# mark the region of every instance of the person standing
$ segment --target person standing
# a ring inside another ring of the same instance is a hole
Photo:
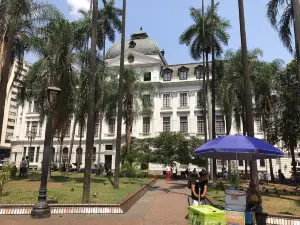
[[[192,206],[206,205],[205,204],[205,198],[207,190],[208,181],[207,177],[207,173],[206,171],[202,171],[199,173],[200,177],[200,178],[192,182],[191,188],[192,202]]]
[[[166,167],[167,180],[170,180],[171,176],[171,168],[168,163]]]
[[[20,170],[19,177],[24,177],[25,173],[24,175],[26,165],[25,158],[22,158],[22,161],[20,163]]]
[[[174,164],[172,170],[173,175],[172,173],[173,176],[173,180],[176,181],[177,181],[177,169],[176,164]]]
[[[28,177],[29,163],[29,157],[27,156],[26,155],[25,164],[24,174],[26,178]]]

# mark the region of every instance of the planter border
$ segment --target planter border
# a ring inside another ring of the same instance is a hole
[[[260,213],[257,214],[267,219],[266,220],[267,224],[280,224],[278,225],[285,224],[295,224],[291,222],[300,222],[300,216],[291,215],[285,214],[275,214],[264,212]],[[211,196],[207,196],[206,198],[210,204],[211,205],[217,208],[219,207],[220,203]],[[290,222],[292,223],[289,223]]]
[[[128,211],[156,182],[156,178],[151,179],[149,183],[140,188],[134,193],[126,197],[120,202],[116,204],[49,204],[50,209],[52,214],[122,214]],[[0,204],[0,215],[30,215],[32,208],[35,204]]]

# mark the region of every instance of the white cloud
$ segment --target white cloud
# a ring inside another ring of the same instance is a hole
[[[78,11],[79,9],[88,10],[90,9],[90,0],[67,0],[68,5],[69,5],[71,10],[71,14],[77,17],[78,15],[79,17]]]

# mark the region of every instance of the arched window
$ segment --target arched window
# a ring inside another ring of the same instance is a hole
[[[92,157],[92,161],[93,163],[96,162],[96,149],[97,148],[93,147]]]
[[[83,153],[82,148],[77,148],[76,153],[76,162],[81,163],[82,163],[82,151]]]
[[[63,148],[62,161],[66,163],[68,160],[68,148],[66,147]]]
[[[56,148],[52,147],[51,152],[51,163],[54,163],[55,159],[55,149]]]

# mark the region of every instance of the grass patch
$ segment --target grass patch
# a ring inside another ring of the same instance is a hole
[[[291,215],[300,216],[300,197],[298,196],[287,195],[282,195],[279,197],[263,194],[262,196],[263,206],[263,210],[266,212],[273,214],[287,214]],[[212,197],[222,205],[226,204],[225,203],[225,196],[224,191],[218,191],[213,188],[214,187],[209,187],[208,190],[208,195]]]
[[[91,196],[91,203],[118,203],[128,195],[133,193],[139,189],[142,184],[146,184],[149,182],[149,178],[141,179],[131,179],[131,183],[128,178],[120,178],[120,189],[115,189],[113,188],[110,180],[106,177],[102,177],[91,175],[91,195],[98,193],[97,197]],[[52,181],[48,183],[48,200],[57,200],[59,204],[68,203],[70,204],[75,203],[81,203],[82,198],[83,180],[83,174],[79,173],[69,174],[69,177],[65,177],[58,172],[54,172],[51,177]],[[22,179],[18,178],[7,183],[4,188],[4,194],[0,202],[2,204],[31,203],[35,203],[37,199],[40,182],[35,180],[39,179],[41,175],[31,175],[26,179]]]

